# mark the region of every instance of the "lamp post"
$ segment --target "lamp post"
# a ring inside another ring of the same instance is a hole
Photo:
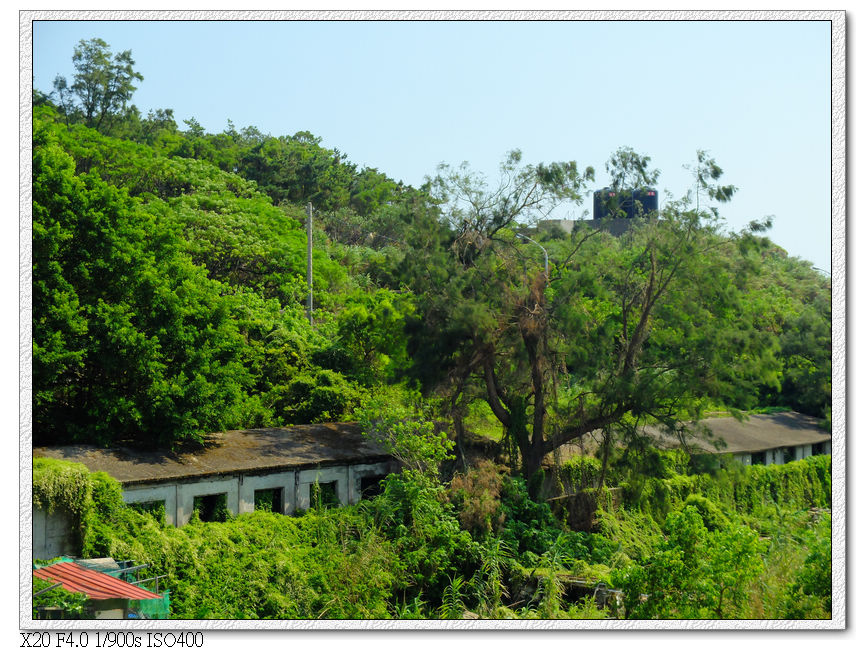
[[[312,225],[313,209],[310,201],[307,207],[307,280],[308,288],[307,311],[308,318],[311,328],[313,325],[313,278],[312,255]]]
[[[516,233],[517,237],[524,239],[538,246],[543,251],[545,259],[544,263],[545,273],[545,277],[549,280],[549,272],[548,265],[549,267],[548,258],[548,253],[544,247],[534,240],[522,234]]]

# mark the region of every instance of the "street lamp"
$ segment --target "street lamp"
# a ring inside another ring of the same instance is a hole
[[[517,237],[524,239],[538,246],[544,252],[545,260],[544,264],[545,270],[545,277],[549,280],[548,258],[548,254],[545,248],[537,242],[527,236],[517,233],[515,233]]]

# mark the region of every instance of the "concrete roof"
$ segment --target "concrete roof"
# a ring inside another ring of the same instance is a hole
[[[699,422],[711,431],[712,436],[709,440],[699,437],[689,443],[699,449],[715,453],[753,453],[783,447],[819,443],[831,440],[831,435],[819,428],[819,419],[794,412],[785,412],[776,414],[752,415],[742,423],[732,417],[710,418]],[[677,438],[664,433],[656,427],[647,427],[645,431],[657,439],[662,446],[671,447],[681,446]],[[711,442],[715,439],[721,439],[727,444],[717,450]]]
[[[358,426],[352,423],[328,423],[279,428],[231,431],[211,435],[207,448],[186,454],[161,451],[144,451],[125,447],[106,449],[85,445],[34,448],[32,456],[53,458],[82,463],[91,471],[104,471],[125,485],[178,480],[237,473],[256,474],[329,465],[379,461],[390,458],[384,450],[362,435]]]

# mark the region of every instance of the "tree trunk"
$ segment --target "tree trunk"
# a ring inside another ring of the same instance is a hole
[[[608,465],[609,457],[609,452],[611,444],[611,437],[612,435],[609,428],[605,428],[603,435],[602,462],[600,474],[597,487],[599,489],[604,487]]]
[[[531,439],[527,449],[523,454],[523,473],[527,481],[532,482],[536,474],[541,467],[545,452],[545,417],[546,413],[545,394],[545,388],[543,377],[542,359],[538,352],[540,340],[536,333],[528,331],[524,328],[522,334],[529,361],[534,399],[534,408]]]
[[[467,468],[467,462],[465,458],[464,447],[464,428],[462,414],[458,412],[454,412],[452,416],[456,437],[456,441],[457,456],[455,465],[462,468],[464,472]]]

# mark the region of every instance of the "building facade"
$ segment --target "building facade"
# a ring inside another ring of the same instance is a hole
[[[208,520],[216,510],[223,507],[233,514],[253,512],[257,506],[287,515],[307,509],[317,500],[336,505],[350,505],[377,492],[380,480],[399,469],[399,462],[362,434],[353,423],[329,423],[281,428],[235,431],[213,434],[200,451],[177,454],[161,451],[145,451],[126,448],[104,449],[84,445],[34,448],[34,457],[49,457],[83,464],[92,472],[103,471],[120,482],[125,503],[150,510],[164,510],[166,523],[176,526],[187,524],[196,509],[203,520]],[[69,520],[61,511],[49,514],[33,509],[33,557],[46,558],[74,552]]]

